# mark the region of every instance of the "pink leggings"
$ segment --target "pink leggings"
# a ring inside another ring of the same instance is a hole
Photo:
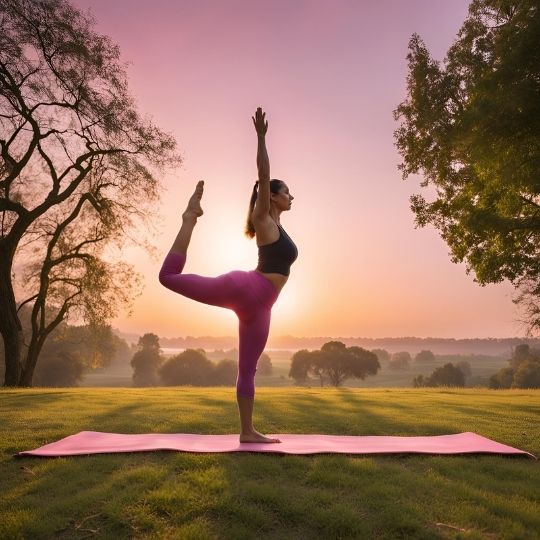
[[[205,277],[194,274],[182,274],[186,259],[186,255],[170,252],[165,259],[159,274],[160,283],[171,290],[196,301],[233,310],[239,318],[239,357],[236,389],[237,395],[254,398],[255,392],[254,382],[257,363],[265,347],[269,333],[272,307],[280,294],[270,281],[256,271],[243,271],[237,270],[215,277]]]

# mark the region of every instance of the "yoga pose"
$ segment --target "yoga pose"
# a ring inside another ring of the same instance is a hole
[[[182,226],[162,266],[159,276],[160,283],[171,290],[196,301],[233,310],[239,318],[239,356],[236,392],[241,424],[240,442],[256,442],[279,443],[279,439],[267,437],[255,430],[252,423],[254,396],[254,381],[257,364],[266,344],[269,332],[272,307],[288,279],[290,267],[298,255],[297,247],[280,225],[280,213],[289,210],[293,199],[285,182],[275,179],[270,180],[270,167],[265,141],[268,124],[260,107],[252,118],[257,133],[258,143],[257,157],[258,179],[254,186],[250,203],[245,234],[251,238],[256,237],[259,258],[257,268],[251,271],[236,270],[216,277],[205,277],[194,274],[182,274],[186,259],[186,255],[193,229],[198,218],[204,214],[200,204],[205,181],[199,181],[182,217]]]

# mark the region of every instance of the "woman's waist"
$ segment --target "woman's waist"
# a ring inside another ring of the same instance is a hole
[[[290,277],[279,273],[273,273],[263,272],[257,269],[254,271],[261,275],[270,281],[279,292],[283,287]]]

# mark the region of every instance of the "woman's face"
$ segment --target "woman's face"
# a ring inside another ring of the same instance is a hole
[[[285,185],[280,188],[279,193],[275,194],[272,194],[273,201],[278,207],[282,211],[290,209],[292,201],[294,198],[290,193],[287,185]]]

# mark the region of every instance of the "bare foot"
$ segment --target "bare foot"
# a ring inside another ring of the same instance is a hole
[[[280,443],[281,441],[280,439],[267,437],[257,431],[253,431],[253,432],[245,434],[240,434],[240,442],[243,443],[247,442],[266,443]]]
[[[195,219],[203,215],[203,211],[201,207],[200,203],[203,193],[204,185],[204,181],[202,180],[197,183],[197,185],[193,194],[189,200],[188,205],[184,213],[183,212],[183,217],[190,217]]]

